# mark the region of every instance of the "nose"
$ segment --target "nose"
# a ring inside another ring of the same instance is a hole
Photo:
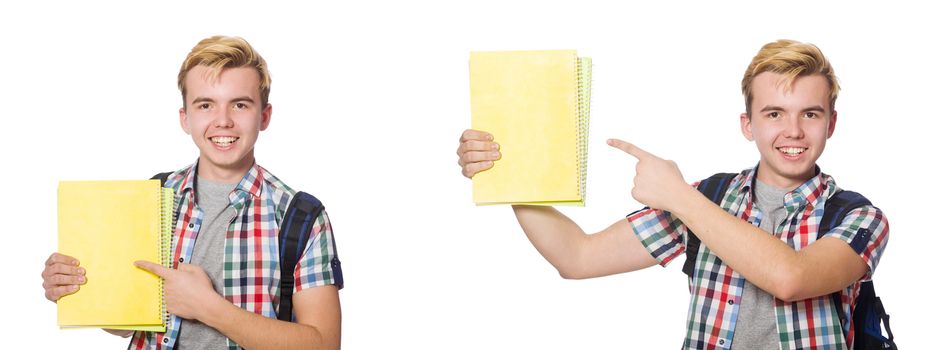
[[[791,116],[787,121],[786,127],[784,131],[784,135],[788,138],[797,139],[803,138],[804,134],[803,132],[802,123],[803,119],[799,116]]]
[[[213,126],[219,128],[230,128],[234,126],[234,122],[230,115],[230,111],[228,107],[221,107],[217,112],[213,121]]]

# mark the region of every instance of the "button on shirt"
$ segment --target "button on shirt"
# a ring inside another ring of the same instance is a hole
[[[823,236],[841,239],[851,246],[868,265],[868,273],[861,279],[841,291],[841,305],[834,305],[833,298],[828,295],[792,302],[775,299],[775,312],[781,349],[848,349],[853,340],[854,331],[847,322],[839,319],[836,307],[841,307],[851,320],[851,309],[858,295],[860,283],[870,279],[887,244],[889,227],[887,220],[879,209],[872,206],[865,206],[849,212],[841,224]],[[728,349],[732,341],[745,279],[702,244],[696,260],[694,275],[689,282],[691,295],[684,349]],[[838,190],[834,180],[817,169],[818,174],[784,196],[787,218],[783,224],[777,226],[773,234],[798,252],[811,244],[817,239],[818,224],[822,219],[825,201]],[[663,266],[684,252],[688,229],[679,219],[670,213],[661,210],[645,208],[627,217],[637,237],[654,258]],[[733,179],[721,204],[722,209],[758,227],[761,220],[760,211],[754,207],[753,188],[757,168],[745,170]]]
[[[223,287],[220,292],[229,302],[243,309],[271,318],[276,318],[280,292],[280,270],[278,240],[278,231],[287,207],[295,192],[266,170],[255,164],[248,172],[229,195],[229,204],[234,207],[236,214],[226,230],[224,244]],[[172,241],[174,269],[180,263],[191,261],[194,244],[203,223],[203,211],[195,203],[195,193],[196,163],[170,175],[165,183],[165,187],[174,188],[177,206],[174,233]],[[313,225],[306,248],[293,271],[283,272],[294,274],[294,292],[313,287],[336,284],[332,264],[336,255],[332,231],[327,215],[323,210]],[[129,349],[174,349],[183,319],[171,314],[165,333],[136,331]],[[241,348],[228,338],[227,342],[228,350]]]

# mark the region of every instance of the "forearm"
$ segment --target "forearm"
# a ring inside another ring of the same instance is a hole
[[[706,198],[695,189],[689,187],[689,190],[679,197],[679,203],[672,212],[693,232],[719,257],[729,266],[755,285],[780,299],[787,300],[812,296],[799,292],[797,288],[808,285],[806,280],[813,273],[805,273],[811,268],[802,259],[799,253],[774,236],[747,222],[728,213]]]
[[[265,317],[237,307],[223,299],[222,302],[207,307],[205,314],[200,321],[214,328],[241,346],[248,349],[335,349],[340,348],[337,339],[326,339],[316,328],[309,325],[282,321]]]

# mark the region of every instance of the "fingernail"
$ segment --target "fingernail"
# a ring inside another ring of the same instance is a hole
[[[84,283],[85,281],[85,277],[81,276],[80,277],[79,275],[78,280],[80,283]]]
[[[491,155],[494,158],[498,158],[499,156],[499,152],[492,152]]]
[[[79,261],[75,259],[76,260],[72,260],[71,264],[76,266],[79,265]]]
[[[68,287],[69,291],[73,291],[72,292],[77,290],[78,288],[78,286],[74,285],[72,285]]]
[[[493,143],[491,147],[493,150],[497,150],[499,149],[499,145],[497,143]]]
[[[493,136],[491,135],[487,135],[486,138],[486,140],[490,140],[489,141],[493,140]]]
[[[83,268],[78,268],[77,272],[79,273],[77,274],[84,275],[86,272],[87,271]]]

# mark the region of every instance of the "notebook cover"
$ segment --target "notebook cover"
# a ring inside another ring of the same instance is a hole
[[[501,147],[502,158],[494,163],[493,168],[475,175],[473,179],[473,201],[481,204],[584,205],[584,180],[582,175],[585,164],[584,156],[587,132],[587,111],[582,104],[588,100],[580,94],[584,76],[579,76],[582,65],[574,50],[545,51],[473,52],[470,57],[472,127],[492,134]],[[585,110],[585,121],[581,118]]]
[[[86,270],[87,282],[74,294],[62,297],[58,302],[58,325],[64,327],[97,327],[164,331],[161,278],[132,265],[137,259],[164,263],[163,255],[164,230],[169,243],[170,209],[162,216],[162,207],[172,207],[172,190],[162,188],[157,180],[136,181],[63,181],[59,183],[58,198],[59,252],[77,258]]]

